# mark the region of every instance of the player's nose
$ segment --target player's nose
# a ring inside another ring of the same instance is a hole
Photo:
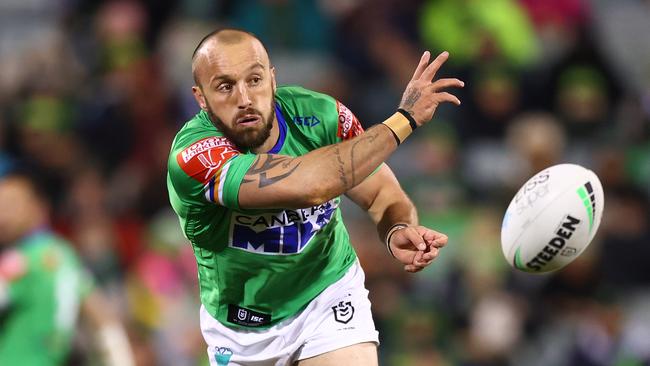
[[[251,106],[252,102],[250,95],[245,85],[243,85],[239,84],[236,89],[238,107],[242,109],[243,109],[247,108]]]

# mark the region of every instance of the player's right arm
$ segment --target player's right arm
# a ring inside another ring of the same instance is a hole
[[[239,206],[243,208],[303,208],[320,204],[344,193],[362,181],[385,160],[398,146],[397,139],[403,140],[412,131],[407,118],[400,113],[396,113],[384,122],[372,127],[356,138],[320,148],[298,157],[269,154],[259,154],[245,175],[239,189]],[[460,99],[444,90],[450,87],[463,87],[463,82],[457,79],[440,79],[433,81],[435,74],[448,57],[448,53],[444,52],[429,64],[431,54],[427,51],[423,55],[404,93],[399,107],[409,113],[419,127],[431,120],[438,105],[445,102],[460,104]]]

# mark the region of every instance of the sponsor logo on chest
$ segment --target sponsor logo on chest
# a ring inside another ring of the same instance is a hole
[[[314,235],[329,223],[338,205],[337,200],[331,200],[321,205],[299,210],[286,210],[276,213],[269,213],[257,215],[252,215],[236,212],[231,216],[230,239],[229,246],[235,248],[251,252],[279,255],[295,254],[301,252],[310,242]]]

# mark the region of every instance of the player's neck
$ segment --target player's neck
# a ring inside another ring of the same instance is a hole
[[[272,149],[275,145],[280,135],[279,130],[279,126],[276,114],[274,112],[273,117],[272,126],[269,137],[266,140],[260,147],[250,150],[254,153],[258,154],[262,153],[266,153]]]

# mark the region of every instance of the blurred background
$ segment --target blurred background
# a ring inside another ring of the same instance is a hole
[[[344,216],[367,277],[376,324],[380,331],[381,365],[483,365],[624,366],[650,365],[650,128],[650,1],[646,0],[195,0],[154,1],[4,0],[0,4],[0,166],[17,159],[37,169],[51,201],[53,228],[72,242],[101,287],[119,309],[140,365],[205,365],[207,358],[198,323],[198,292],[193,254],[168,203],[165,179],[168,151],[176,130],[198,110],[191,94],[191,53],[202,36],[219,26],[239,27],[257,34],[268,48],[280,84],[299,84],[334,96],[354,111],[366,128],[392,114],[423,50],[452,53],[440,76],[460,77],[467,85],[460,93],[462,107],[440,107],[434,122],[417,132],[388,162],[419,209],[422,224],[449,234],[449,244],[432,266],[417,275],[407,274],[390,258],[365,213],[345,201]],[[516,189],[535,172],[560,161],[581,164],[597,172],[605,188],[606,208],[598,235],[581,258],[557,273],[536,276],[513,271],[502,256],[499,237],[502,215]],[[84,364],[83,340],[79,340],[69,364]]]

